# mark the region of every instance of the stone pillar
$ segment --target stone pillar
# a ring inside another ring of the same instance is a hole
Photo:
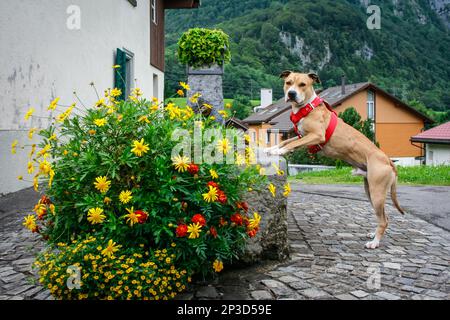
[[[223,79],[222,79],[224,71],[223,65],[221,66],[216,64],[209,67],[207,66],[200,68],[195,68],[187,67],[188,83],[191,89],[188,93],[188,104],[196,113],[201,108],[203,103],[206,103],[214,107],[210,114],[214,116],[218,122],[224,123],[224,118],[217,112],[224,109],[223,92]],[[193,103],[189,100],[195,93],[200,93],[201,97],[198,103]]]

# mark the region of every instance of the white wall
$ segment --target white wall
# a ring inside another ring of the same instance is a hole
[[[426,164],[429,165],[450,165],[450,145],[434,144],[426,144]],[[431,157],[431,153],[432,151],[432,155]]]
[[[421,161],[419,160],[417,160],[413,157],[398,157],[394,158],[391,158],[392,162],[393,160],[395,164],[397,166],[416,166],[421,165]]]
[[[7,1],[1,0],[0,5],[0,60],[2,65],[0,76],[0,194],[16,191],[29,185],[15,180],[19,171],[26,176],[22,161],[10,154],[10,144],[13,139],[24,140],[29,127],[47,127],[49,113],[46,109],[50,101],[57,96],[61,97],[60,104],[69,105],[75,101],[72,93],[75,89],[85,105],[90,106],[98,99],[89,84],[93,81],[100,92],[115,85],[113,67],[116,48],[125,48],[134,53],[134,78],[137,78],[137,86],[141,88],[147,97],[156,96],[162,100],[164,85],[163,73],[150,65],[150,14],[149,1],[139,1],[136,9],[126,0],[23,0]],[[69,30],[66,23],[70,15],[66,12],[69,5],[78,5],[81,11],[81,30]],[[31,105],[36,109],[36,115],[45,118],[33,117],[31,122],[24,123],[23,116]],[[153,93],[153,77],[155,73],[158,77],[158,93]]]

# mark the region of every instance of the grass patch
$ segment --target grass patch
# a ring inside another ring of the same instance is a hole
[[[425,166],[403,167],[399,166],[398,169],[399,176],[398,180],[400,184],[419,185],[433,185],[450,186],[450,166]],[[339,169],[313,172],[301,173],[291,179],[295,179],[310,184],[359,184],[363,182],[363,178],[359,176],[351,176],[352,167],[345,167]]]

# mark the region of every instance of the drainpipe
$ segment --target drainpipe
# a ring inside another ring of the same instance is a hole
[[[346,76],[344,75],[342,75],[341,80],[341,94],[344,95],[345,95],[346,91],[345,87],[346,83]]]

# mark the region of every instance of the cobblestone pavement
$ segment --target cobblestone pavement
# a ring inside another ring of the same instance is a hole
[[[372,300],[389,299],[450,299],[450,233],[410,214],[403,216],[390,206],[386,207],[390,220],[390,225],[379,249],[369,250],[364,248],[367,233],[372,231],[376,225],[375,216],[367,201],[337,198],[294,191],[291,195],[288,208],[291,258],[283,263],[269,262],[249,267],[234,268],[223,273],[219,279],[208,284],[197,283],[194,290],[179,297],[185,299],[335,299],[368,299]],[[3,214],[0,221],[0,299],[50,299],[48,291],[35,284],[34,277],[30,269],[33,254],[42,248],[38,241],[20,226],[22,216]]]

